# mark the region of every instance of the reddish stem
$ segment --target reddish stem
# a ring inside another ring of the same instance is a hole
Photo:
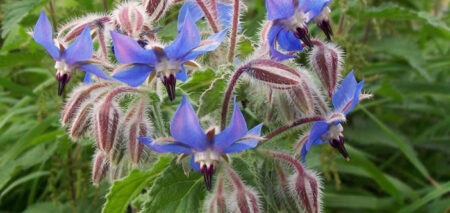
[[[301,118],[297,120],[290,124],[280,127],[269,133],[265,136],[266,140],[266,141],[292,128],[303,124],[318,121],[325,120],[323,117],[319,116],[309,116],[311,117],[307,117]]]
[[[221,122],[220,129],[223,130],[225,129],[227,117],[227,111],[229,103],[230,98],[237,81],[242,74],[243,73],[249,69],[249,64],[242,66],[238,69],[236,70],[231,79],[226,90],[225,95],[222,106],[221,118]]]
[[[217,21],[217,17],[215,17],[213,16],[214,12],[213,10],[213,14],[211,14],[206,5],[203,1],[204,0],[196,0],[197,3],[204,13],[207,20],[209,24],[214,32],[214,33],[218,33],[219,31],[219,27]],[[214,3],[214,8],[216,8],[215,14],[217,14],[217,9]]]
[[[234,0],[233,9],[233,15],[232,28],[230,38],[230,44],[228,52],[228,60],[229,62],[233,62],[234,57],[234,53],[236,44],[237,34],[239,18],[239,9],[240,11],[239,4],[239,0]]]

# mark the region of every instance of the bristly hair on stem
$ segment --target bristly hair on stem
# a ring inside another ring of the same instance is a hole
[[[234,59],[235,51],[237,36],[238,27],[240,12],[240,4],[239,0],[234,0],[233,7],[232,26],[232,30],[231,30],[229,47],[228,54],[228,62],[230,62],[232,63]]]
[[[218,33],[220,30],[217,14],[217,8],[215,4],[215,1],[209,3],[213,5],[212,8],[209,9],[207,4],[205,4],[204,0],[196,0],[196,1],[198,5],[204,13],[205,16],[208,22],[214,33]],[[210,12],[210,9],[212,10]],[[214,10],[215,7],[215,12]]]

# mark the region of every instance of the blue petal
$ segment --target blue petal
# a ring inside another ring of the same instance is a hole
[[[255,148],[258,144],[259,140],[253,139],[249,139],[245,140],[233,143],[233,144],[225,149],[223,153],[226,154],[228,154],[243,151],[248,149]],[[247,135],[256,136],[260,136],[261,130],[263,124],[261,123],[253,128],[247,132],[246,137]]]
[[[198,172],[200,172],[200,163],[195,163],[194,158],[194,156],[191,156],[190,165],[190,167],[194,170]]]
[[[327,132],[329,128],[329,124],[327,122],[321,121],[316,121],[311,128],[309,137],[305,144],[304,143],[301,153],[302,161],[304,164],[306,156],[310,149],[313,144],[316,145],[321,144],[322,142],[321,136]]]
[[[60,51],[54,44],[52,40],[53,30],[52,32],[52,27],[49,21],[44,12],[43,10],[40,14],[39,18],[34,28],[33,37],[35,41],[44,47],[54,60],[59,60],[60,56]]]
[[[170,131],[173,138],[177,141],[193,148],[198,151],[205,150],[207,148],[208,140],[200,125],[199,121],[195,112],[191,105],[184,95],[181,102],[171,121],[170,127]]]
[[[247,132],[247,125],[242,113],[236,103],[236,96],[234,99],[234,106],[232,118],[231,117],[230,123],[226,129],[225,129],[217,135],[214,136],[214,150],[221,151],[222,151],[228,148],[231,144],[235,142],[244,136]]]
[[[148,66],[149,65],[141,64],[136,64],[130,68],[119,72],[113,75],[113,78],[125,83],[133,87],[136,87],[142,84],[148,77],[153,70],[153,68]]]
[[[85,78],[84,76],[83,82],[86,84],[91,84],[92,82],[91,77],[89,73],[85,73]]]
[[[298,0],[299,9],[304,12],[306,13],[309,12],[309,18],[307,21],[307,22],[315,17],[320,14],[320,13],[324,7],[329,5],[331,2],[331,0]]]
[[[135,40],[128,36],[115,32],[111,31],[110,33],[113,41],[114,51],[115,56],[118,61],[123,64],[141,63],[142,64],[151,64],[156,63],[157,59],[153,51],[149,50],[146,50],[139,45]]]
[[[201,38],[200,33],[197,27],[191,17],[189,12],[186,12],[186,16],[185,16],[183,24],[179,31],[177,36],[173,42],[164,48],[164,52],[165,52],[169,59],[176,60],[183,58],[186,55],[193,49],[199,46]]]
[[[295,14],[295,9],[294,0],[266,0],[267,18],[268,20],[285,19],[290,17]]]
[[[183,62],[195,59],[198,56],[207,52],[213,51],[214,50],[218,47],[219,47],[221,43],[227,32],[227,29],[225,29],[220,32],[212,35],[205,40],[202,41],[199,46],[192,50],[189,54],[184,57],[183,58],[182,62]]]
[[[303,49],[301,44],[300,39],[299,39],[295,37],[293,32],[292,31],[288,31],[284,29],[283,29],[278,33],[277,40],[279,45],[283,50],[288,51],[299,51]]]
[[[95,65],[91,64],[84,64],[77,67],[77,69],[79,69],[87,73],[93,74],[100,78],[105,79],[110,79],[102,70]]]
[[[364,81],[362,81],[357,84],[353,99],[352,98],[352,102],[349,108],[345,110],[344,114],[346,115],[351,111],[352,111],[357,104],[358,104],[359,100],[359,96],[361,93],[362,88],[364,84]]]
[[[184,82],[186,81],[188,77],[185,69],[183,65],[181,65],[181,70],[180,72],[176,72],[176,79],[180,80],[180,81]]]
[[[192,1],[186,1],[180,9],[178,16],[177,28],[179,32],[184,23],[186,16],[187,13],[189,13],[191,18],[193,22],[197,22],[198,20],[204,16],[204,14],[200,7],[198,6],[196,2]]]
[[[233,5],[221,2],[217,2],[217,7],[220,24],[226,28],[231,27],[232,23],[233,7]]]
[[[355,93],[357,84],[356,80],[354,76],[353,69],[345,78],[341,83],[341,84],[336,90],[332,97],[332,102],[335,109],[341,111],[344,106],[353,98]]]
[[[272,59],[279,61],[282,61],[288,59],[293,58],[296,56],[291,56],[284,54],[280,52],[276,49],[276,42],[278,35],[281,30],[283,30],[284,26],[280,24],[274,23],[271,27],[268,34],[268,39],[270,51],[270,55]]]
[[[167,143],[161,144],[157,143],[153,143],[153,139],[148,137],[139,137],[138,140],[145,145],[154,151],[160,153],[164,153],[171,152],[175,153],[192,154],[192,152],[190,148],[184,145],[175,143]]]
[[[90,33],[89,25],[86,25],[86,26],[82,32],[74,42],[64,51],[64,55],[63,56],[67,64],[71,65],[78,62],[85,61],[91,59],[93,52],[93,45]]]

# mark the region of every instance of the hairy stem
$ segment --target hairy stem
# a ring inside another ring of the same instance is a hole
[[[227,111],[231,95],[239,77],[248,69],[249,69],[249,65],[245,65],[236,70],[231,79],[228,85],[222,105],[221,118],[221,122],[220,126],[221,130],[224,130],[226,125],[227,115]]]
[[[317,121],[325,120],[323,117],[319,116],[309,116],[311,117],[307,117],[301,118],[297,120],[292,123],[278,128],[270,132],[265,136],[266,140],[267,141],[277,136],[294,127],[304,124]],[[261,144],[265,142],[266,141],[259,143]]]
[[[237,36],[238,25],[239,19],[239,13],[240,7],[239,9],[240,4],[239,0],[234,0],[233,9],[233,15],[232,28],[230,37],[230,41],[228,53],[228,60],[229,62],[233,62],[235,51],[236,42]]]
[[[212,7],[216,8],[216,11],[210,11],[207,7],[203,0],[196,0],[197,3],[204,13],[206,18],[214,33],[218,33],[220,29],[219,30],[219,26],[217,22],[217,17],[212,16],[215,14],[217,14],[217,9],[215,3],[215,1],[210,3],[214,3],[214,6]]]

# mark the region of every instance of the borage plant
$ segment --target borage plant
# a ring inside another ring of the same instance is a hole
[[[51,24],[43,11],[33,31],[34,40],[43,46],[55,61],[56,74],[59,84],[58,94],[62,94],[65,86],[78,69],[87,73],[84,82],[75,87],[68,97],[61,116],[62,125],[74,142],[84,138],[94,138],[96,148],[92,168],[92,183],[98,186],[107,176],[110,183],[128,176],[132,170],[152,170],[149,174],[158,176],[142,186],[148,189],[139,196],[145,201],[135,203],[132,208],[151,212],[173,210],[183,203],[189,206],[186,211],[225,212],[263,212],[275,210],[321,212],[321,182],[318,174],[306,168],[306,155],[314,145],[328,143],[349,160],[344,144],[343,125],[349,112],[362,100],[371,96],[361,92],[364,82],[357,82],[351,70],[339,84],[344,54],[332,41],[332,31],[328,17],[330,0],[266,0],[267,20],[263,24],[252,55],[244,56],[236,48],[244,38],[240,15],[247,7],[240,0],[228,1],[203,0],[189,1],[146,0],[142,2],[131,1],[120,5],[108,15],[89,15],[72,21],[61,27],[53,40]],[[167,8],[182,3],[179,11],[175,38],[166,44],[162,38],[171,37],[157,31],[168,32],[159,20],[163,17]],[[312,22],[324,31],[328,41],[310,38],[307,25]],[[172,165],[164,161],[165,157],[161,157],[157,164],[162,168],[153,167],[160,153],[180,153]],[[190,168],[202,174],[206,187],[196,184],[200,177],[195,173],[188,175]],[[161,204],[157,198],[171,196],[178,201]],[[310,56],[307,64],[298,63],[295,58],[306,55]],[[187,176],[173,178],[173,173],[182,169]],[[159,184],[170,186],[170,190],[158,190]],[[110,193],[105,209],[114,201]],[[233,110],[228,106],[234,96]],[[292,151],[285,145],[293,145]],[[178,80],[185,83],[176,84]],[[212,126],[205,130],[206,125]],[[247,124],[253,127],[249,130]]]

